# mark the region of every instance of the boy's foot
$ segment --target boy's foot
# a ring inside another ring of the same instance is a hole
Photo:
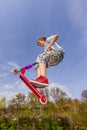
[[[48,79],[46,77],[42,76],[39,77],[35,80],[30,80],[30,82],[34,85],[38,87],[42,86],[43,87],[47,87],[49,84]]]

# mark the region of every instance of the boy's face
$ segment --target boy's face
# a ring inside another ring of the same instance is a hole
[[[37,40],[39,41],[37,42],[39,46],[40,46],[44,47],[45,41],[41,40]]]

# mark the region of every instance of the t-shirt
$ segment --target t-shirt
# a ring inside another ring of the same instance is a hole
[[[52,49],[57,51],[63,53],[65,52],[63,48],[57,43],[55,42],[51,47]],[[47,38],[45,43],[44,50],[45,52],[46,47],[49,45],[53,37],[53,35],[51,35],[51,36]]]

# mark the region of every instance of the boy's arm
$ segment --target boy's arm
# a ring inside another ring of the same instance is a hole
[[[54,44],[57,39],[58,39],[59,35],[55,34],[54,36],[53,34],[53,37],[49,45],[47,46],[46,51],[50,51],[51,50],[51,46]]]

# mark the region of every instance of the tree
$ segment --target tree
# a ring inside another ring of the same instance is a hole
[[[66,98],[67,96],[67,95],[64,91],[57,87],[51,89],[50,96],[54,99],[52,100],[56,103],[58,103],[59,99]]]
[[[18,95],[14,95],[16,96],[11,100],[10,105],[14,106],[16,108],[22,108],[24,106],[25,102],[25,97],[26,99],[25,95],[24,95],[20,93],[16,94]]]
[[[5,114],[6,110],[6,98],[4,97],[0,99],[0,116],[3,116]]]
[[[7,107],[6,106],[6,98],[4,97],[0,99],[0,109]]]
[[[85,126],[87,129],[87,102],[81,102],[78,107],[79,119],[78,123],[80,123],[80,125]]]
[[[87,102],[87,90],[83,90],[81,94],[82,100]]]

